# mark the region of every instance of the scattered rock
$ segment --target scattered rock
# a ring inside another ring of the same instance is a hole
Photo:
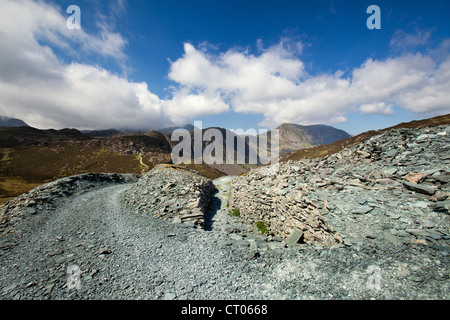
[[[301,230],[297,229],[295,229],[292,233],[287,239],[286,241],[287,245],[291,247],[295,245],[295,244],[299,242],[299,241],[302,237],[303,236],[303,232]]]
[[[424,194],[428,195],[432,195],[436,192],[437,188],[432,186],[419,185],[419,184],[407,182],[403,182],[404,186],[408,189],[411,190]]]
[[[437,202],[433,205],[434,211],[441,212],[445,212],[450,213],[450,201],[439,201],[441,202]]]
[[[176,297],[177,296],[173,293],[165,293],[163,300],[174,300]]]
[[[112,254],[112,250],[105,248],[104,248],[100,250],[99,253],[99,254],[103,255],[107,255]]]
[[[373,210],[374,208],[375,207],[367,206],[360,206],[355,208],[349,213],[356,214],[360,214],[358,215],[366,214]]]
[[[418,184],[422,182],[428,175],[429,174],[419,173],[414,173],[412,172],[403,177],[405,178],[404,179],[411,183]]]

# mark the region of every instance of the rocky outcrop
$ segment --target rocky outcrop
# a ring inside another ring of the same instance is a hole
[[[211,180],[204,178],[194,171],[170,165],[159,165],[144,175],[135,185],[125,192],[124,199],[126,206],[134,209],[140,213],[146,213],[178,223],[190,221],[197,225],[203,225],[204,221],[204,214],[209,204],[212,191],[214,190],[214,186]]]
[[[385,132],[323,159],[316,160],[306,159],[281,163],[277,166],[259,168],[234,181],[231,187],[230,204],[231,209],[239,208],[242,219],[251,223],[262,220],[272,232],[286,238],[297,229],[303,232],[303,241],[312,244],[330,244],[342,241],[347,245],[369,241],[378,243],[393,242],[416,242],[424,244],[449,246],[449,233],[448,198],[450,190],[450,125],[417,129],[398,129]]]

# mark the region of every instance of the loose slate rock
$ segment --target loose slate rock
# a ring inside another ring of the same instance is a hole
[[[373,210],[374,208],[375,207],[367,206],[360,206],[356,208],[355,208],[352,210],[351,211],[352,214],[366,214]]]
[[[303,232],[301,230],[297,229],[292,232],[292,233],[288,238],[286,241],[287,245],[291,247],[298,243],[302,236],[303,236]]]
[[[441,212],[445,212],[449,213],[450,211],[450,201],[439,201],[441,202],[436,202],[436,204],[434,206],[434,211]]]
[[[404,181],[403,183],[406,188],[410,190],[418,192],[424,194],[429,195],[433,195],[436,191],[437,190],[435,187],[422,185],[417,184]]]

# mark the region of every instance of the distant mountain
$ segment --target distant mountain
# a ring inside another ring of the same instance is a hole
[[[158,131],[161,133],[169,133],[171,134],[174,130],[179,129],[187,129],[188,131],[192,131],[196,128],[191,124],[187,124],[187,125],[181,127],[173,126],[174,127],[169,127],[157,130]]]
[[[0,116],[0,127],[28,127],[28,124],[27,124],[23,121],[19,119],[6,117],[7,116]]]
[[[323,158],[341,151],[343,149],[368,140],[369,139],[374,136],[390,130],[404,128],[411,128],[415,129],[429,126],[448,125],[450,124],[450,113],[445,115],[439,116],[432,118],[402,123],[384,129],[367,131],[355,136],[329,144],[306,149],[297,150],[285,155],[280,158],[280,162],[289,161],[296,161],[307,158]]]
[[[56,143],[64,141],[81,141],[88,140],[89,138],[76,129],[68,129],[56,130],[52,129],[46,130],[42,130],[27,126],[25,127],[0,127],[0,148],[10,148],[22,146],[39,145],[47,145],[52,143]]]
[[[324,145],[333,143],[337,141],[351,137],[348,133],[342,130],[334,128],[335,127],[324,125],[318,125],[304,126],[295,124],[285,123],[278,127],[280,138],[280,156],[296,150],[309,148],[313,146]],[[268,135],[270,138],[270,131]]]

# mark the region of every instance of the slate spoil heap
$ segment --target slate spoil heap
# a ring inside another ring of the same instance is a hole
[[[125,207],[132,208],[138,213],[146,213],[151,214],[163,219],[178,223],[190,222],[203,227],[204,221],[204,216],[209,204],[211,194],[215,187],[211,181],[190,170],[169,165],[159,165],[144,175],[135,185],[125,192],[124,197]]]
[[[435,246],[448,249],[450,244],[449,226],[450,190],[450,125],[417,129],[398,129],[385,132],[366,141],[323,159],[291,161],[257,169],[233,181],[230,194],[230,210],[239,209],[242,220],[252,224],[261,220],[273,234],[286,238],[295,233],[300,242],[319,245],[337,245],[341,242],[348,246],[364,243],[380,244],[397,243],[416,243]]]

